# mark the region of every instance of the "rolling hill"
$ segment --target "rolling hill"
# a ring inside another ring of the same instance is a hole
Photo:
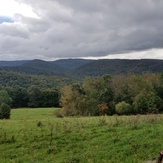
[[[106,74],[117,75],[115,74],[120,74],[135,73],[139,74],[147,72],[162,73],[163,71],[163,60],[158,60],[146,59],[138,60],[116,59],[93,60],[77,59],[65,59],[53,61],[47,61],[39,60],[35,59],[37,60],[23,61],[0,61],[0,69],[3,70],[22,73],[27,74],[37,75],[54,76],[65,76],[78,78],[82,78],[88,76],[98,76]]]
[[[112,59],[114,60],[97,60],[82,66],[76,69],[74,72],[77,76],[95,76],[107,74],[115,75],[119,74],[123,74],[134,73],[139,74],[149,72],[159,73],[163,72],[163,60],[152,60],[148,59],[136,60]]]

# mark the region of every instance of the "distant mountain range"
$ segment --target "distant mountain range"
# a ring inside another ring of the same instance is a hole
[[[115,59],[96,60],[74,59],[64,59],[53,61],[47,61],[39,60],[35,59],[37,60],[33,60],[11,61],[0,61],[0,70],[5,70],[9,71],[22,73],[36,75],[47,75],[64,76],[68,76],[75,77],[79,78],[89,76],[97,76],[107,74],[115,75],[118,74],[136,73],[138,74],[147,72],[162,73],[163,71],[163,60],[144,59],[140,60]]]

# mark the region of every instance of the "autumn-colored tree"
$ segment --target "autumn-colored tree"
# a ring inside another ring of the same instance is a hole
[[[60,98],[61,106],[62,106],[64,110],[64,114],[69,116],[73,116],[79,114],[78,109],[78,108],[80,101],[79,99],[81,94],[81,89],[79,84],[72,84],[74,85],[65,86],[65,87],[61,89],[61,100]]]
[[[109,107],[108,109],[108,104],[104,102],[98,105],[99,110],[99,114],[103,116],[106,115],[107,115],[108,111]]]
[[[109,107],[110,103],[113,99],[113,92],[110,85],[111,85],[111,78],[109,75],[105,75],[105,76],[93,78],[87,78],[80,84],[73,84],[69,86],[64,87],[61,91],[61,103],[66,113],[66,114],[71,115],[71,114],[84,115],[100,115],[101,113],[99,107],[102,104],[106,103],[107,107]],[[104,114],[108,114],[108,109],[105,110],[106,113]]]
[[[159,75],[147,74],[146,76],[145,74],[141,75],[130,74],[126,76],[124,75],[119,75],[112,78],[108,75],[105,75],[101,77],[97,77],[93,78],[87,77],[83,82],[78,84],[74,84],[67,86],[62,89],[61,98],[61,102],[64,109],[67,115],[103,115],[107,114],[108,115],[116,113],[121,114],[135,114],[139,113],[142,114],[151,113],[155,113],[163,110],[163,100],[161,94],[158,89],[162,87],[163,83]],[[156,78],[156,81],[153,79]]]

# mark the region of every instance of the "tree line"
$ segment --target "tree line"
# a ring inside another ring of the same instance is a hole
[[[61,89],[61,97],[60,101],[63,108],[55,113],[59,116],[64,115],[73,116],[80,115],[85,116],[92,115],[90,116],[106,115],[110,115],[117,114],[122,115],[139,114],[158,113],[163,111],[163,74],[154,74],[148,73],[140,75],[133,74],[123,75],[119,75],[112,77],[110,75],[106,75],[99,77],[92,78],[90,77],[85,78],[82,82],[72,84],[65,87]]]
[[[31,86],[34,85],[38,86],[40,89],[53,88],[57,88],[57,89],[65,85],[66,84],[71,83],[72,81],[69,77],[61,76],[62,75],[58,76],[50,75],[49,76],[45,75],[32,75],[24,73],[19,73],[17,72],[4,70],[0,68],[0,85],[6,87],[8,86],[11,87],[19,86],[27,89]]]
[[[5,112],[3,116],[4,110],[10,110],[11,108],[34,107],[36,108],[41,107],[62,107],[62,109],[58,109],[56,113],[57,116],[74,116],[78,115],[85,116],[111,115],[116,114],[123,115],[138,114],[159,113],[163,111],[163,74],[148,73],[140,75],[132,74],[111,76],[107,74],[102,76],[96,77],[87,77],[82,81],[72,83],[63,87],[58,88],[54,87],[41,87],[38,85],[31,85],[28,87],[22,87],[18,85],[13,86],[13,85],[0,86],[0,118],[4,118]]]
[[[0,86],[0,119],[6,118],[10,118],[10,112],[11,108],[33,107],[35,108],[42,107],[59,107],[59,92],[58,90],[54,88],[48,89],[42,89],[35,85],[33,85],[28,88],[25,88],[18,86],[11,87],[11,86],[4,87]]]
[[[48,89],[42,89],[34,85],[33,85],[28,88],[28,89],[20,87],[21,86],[7,87],[1,87],[0,90],[0,104],[3,103],[4,103],[8,104],[11,108],[30,107],[58,107],[59,105],[59,92],[58,90],[54,88]]]

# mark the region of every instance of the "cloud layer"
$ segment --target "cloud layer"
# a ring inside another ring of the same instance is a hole
[[[114,56],[117,54],[123,56],[123,55],[130,58],[126,53],[130,55],[138,55],[139,58],[144,58],[147,53],[137,53],[143,51],[148,51],[152,49],[152,59],[154,54],[156,58],[160,58],[160,54],[157,49],[163,49],[163,29],[162,31],[163,23],[162,19],[163,17],[163,1],[161,0],[97,0],[80,0],[76,1],[72,0],[34,0],[16,0],[21,4],[25,4],[30,6],[37,17],[27,17],[20,13],[13,16],[14,23],[4,23],[0,24],[0,59],[32,59],[36,58],[48,60],[53,60],[57,58],[84,57],[89,57]],[[148,54],[150,58],[151,53]]]

